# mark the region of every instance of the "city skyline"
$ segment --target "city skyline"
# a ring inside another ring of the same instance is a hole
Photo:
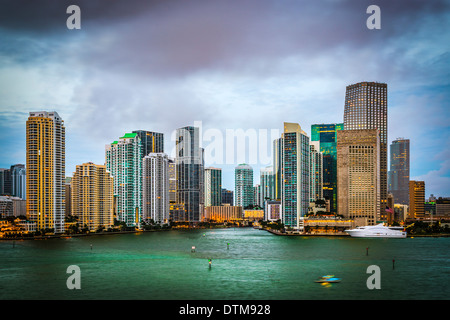
[[[0,36],[8,45],[0,50],[1,66],[0,80],[2,101],[0,107],[0,169],[26,162],[25,147],[25,123],[29,112],[39,110],[56,111],[66,123],[66,175],[71,176],[78,164],[89,162],[104,164],[104,145],[128,132],[139,130],[164,133],[165,150],[169,155],[175,144],[171,136],[177,128],[194,125],[200,120],[204,130],[215,129],[225,134],[226,129],[282,130],[283,121],[299,123],[311,138],[311,124],[343,123],[345,86],[363,81],[388,83],[388,145],[400,136],[410,140],[410,179],[426,182],[426,195],[450,196],[449,109],[448,44],[441,40],[449,31],[449,4],[442,2],[424,3],[417,1],[394,4],[381,0],[382,26],[381,30],[370,30],[365,26],[367,3],[346,2],[338,3],[326,2],[326,6],[303,2],[274,5],[272,1],[247,2],[236,4],[224,2],[204,5],[192,0],[189,5],[177,4],[162,6],[154,3],[144,4],[131,3],[125,8],[118,4],[107,7],[80,2],[82,22],[80,30],[68,30],[65,24],[67,3],[62,2],[51,8],[45,1],[23,8],[6,5],[0,24]],[[205,156],[205,165],[223,168],[223,188],[234,190],[234,167],[241,163],[249,163],[255,170],[255,184],[259,184],[259,170],[273,163],[251,163],[249,152],[243,152],[244,159],[236,159],[233,164],[210,163]]]

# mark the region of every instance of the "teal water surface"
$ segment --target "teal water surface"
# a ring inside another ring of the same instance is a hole
[[[430,299],[437,300],[449,298],[450,256],[450,238],[364,239],[345,237],[277,236],[265,231],[250,228],[220,229],[155,232],[29,241],[0,241],[0,299],[84,299],[221,300],[380,299]],[[81,289],[68,289],[66,283],[69,276],[66,269],[71,265],[77,265],[81,271]],[[368,289],[366,282],[371,275],[366,269],[373,264],[379,267],[381,289]],[[330,274],[343,279],[340,283],[325,285],[313,282],[318,278]],[[207,259],[213,259],[210,268]],[[192,245],[196,247],[195,252],[191,252]]]

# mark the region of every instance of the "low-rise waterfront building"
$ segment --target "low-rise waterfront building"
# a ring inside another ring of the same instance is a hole
[[[264,220],[264,210],[244,210],[243,219],[246,220],[251,221],[255,221]]]
[[[0,218],[4,219],[5,218],[11,216],[13,216],[13,202],[10,196],[0,196]]]
[[[243,218],[243,208],[240,206],[236,206],[225,205],[221,206],[210,206],[204,208],[204,221],[213,221],[217,222],[234,221],[241,221]]]
[[[269,221],[274,221],[281,220],[281,211],[282,213],[281,205],[281,201],[271,200],[267,200],[265,203],[265,207],[264,214],[265,212],[264,220]]]
[[[355,223],[354,220],[348,219],[343,219],[334,215],[327,215],[323,216],[310,216],[304,219],[304,228],[307,233],[316,233],[320,234],[325,233],[341,233],[348,229],[355,227]]]

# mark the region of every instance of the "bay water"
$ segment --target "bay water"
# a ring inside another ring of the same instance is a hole
[[[440,237],[418,237],[402,239],[368,239],[328,236],[277,236],[266,231],[250,228],[230,228],[223,229],[177,230],[129,234],[101,235],[44,240],[0,241],[0,300],[36,299],[57,300],[89,299],[150,300],[355,300],[361,299],[446,300],[450,296],[450,238]],[[70,265],[79,266],[81,289],[68,289],[67,280],[72,274],[66,271]],[[380,289],[369,289],[367,283],[372,274],[367,269],[373,265],[378,266],[380,271]],[[314,281],[324,275],[332,275],[341,278],[341,282],[323,285]]]

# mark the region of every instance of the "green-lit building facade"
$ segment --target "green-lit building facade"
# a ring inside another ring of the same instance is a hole
[[[336,123],[334,124],[313,124],[311,127],[311,141],[320,141],[320,151],[323,155],[323,196],[330,201],[330,211],[336,213],[337,211],[337,164],[336,141],[336,132],[344,129],[344,123]]]
[[[235,206],[241,206],[245,208],[250,205],[255,205],[254,197],[253,182],[253,168],[249,165],[244,163],[239,165],[235,168]]]
[[[106,167],[113,177],[113,188],[116,199],[116,218],[118,221],[125,222],[127,226],[141,228],[142,216],[142,147],[141,140],[137,133],[127,133],[116,141],[106,146],[105,151],[106,163]]]

